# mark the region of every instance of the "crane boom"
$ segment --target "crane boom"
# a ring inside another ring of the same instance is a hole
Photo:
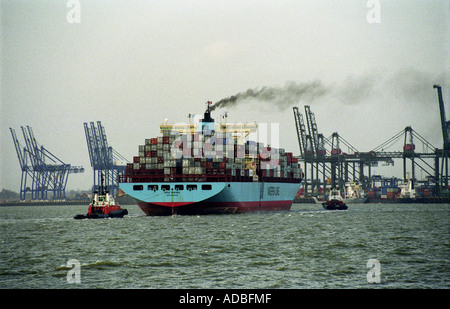
[[[441,86],[436,84],[432,86],[434,87],[433,88],[437,89],[440,112],[441,124],[443,136],[444,148],[446,150],[450,150],[450,146],[449,133],[450,126],[449,122],[446,121],[446,118],[444,104]]]
[[[298,107],[293,107],[294,117],[295,122],[297,131],[297,135],[299,143],[300,153],[300,157],[304,158],[306,151],[306,129],[303,118],[301,113],[299,112]]]

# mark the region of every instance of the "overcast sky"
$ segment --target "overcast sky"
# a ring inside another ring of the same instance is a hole
[[[68,189],[91,189],[92,175],[82,122],[101,121],[105,128],[109,144],[131,161],[145,139],[159,135],[159,125],[165,118],[173,122],[186,122],[189,113],[202,114],[207,100],[215,102],[249,89],[318,82],[331,91],[317,99],[302,100],[281,106],[256,100],[248,100],[227,109],[230,121],[251,121],[280,124],[280,146],[299,155],[292,104],[301,108],[308,103],[315,115],[319,130],[326,138],[336,131],[360,151],[370,151],[409,125],[436,147],[442,147],[442,136],[436,92],[432,87],[435,82],[443,86],[447,115],[450,115],[449,42],[450,9],[448,0],[337,1],[325,0],[237,0],[154,1],[122,0],[52,0],[1,0],[1,17],[0,188],[19,191],[21,172],[9,129],[13,127],[24,145],[20,126],[31,126],[38,142],[66,163],[85,166],[86,173],[69,175]],[[79,22],[73,20],[77,1],[80,5]],[[223,113],[226,109],[215,109],[213,117]],[[373,11],[378,2],[380,15]],[[376,3],[374,8],[367,6],[368,2]]]

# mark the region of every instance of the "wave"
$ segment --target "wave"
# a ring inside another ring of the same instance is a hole
[[[115,262],[107,260],[97,260],[96,262],[92,263],[85,263],[80,265],[82,269],[98,268],[109,267],[120,267],[127,266],[127,262]],[[59,267],[55,268],[55,271],[68,270],[73,269],[73,266],[61,265]]]

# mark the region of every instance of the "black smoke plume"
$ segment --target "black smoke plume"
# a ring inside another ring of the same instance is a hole
[[[321,80],[303,83],[289,82],[284,87],[269,87],[253,88],[220,100],[213,105],[211,109],[232,107],[238,104],[254,101],[273,105],[282,110],[295,105],[304,104],[310,104],[316,101],[332,103],[336,102],[348,105],[369,104],[373,101],[382,99],[392,102],[406,102],[410,105],[417,104],[434,104],[436,100],[432,85],[436,83],[441,84],[447,92],[450,87],[446,72],[433,73],[420,71],[410,68],[406,68],[389,75],[379,73],[370,73],[357,76],[350,75],[340,82],[325,86]]]
[[[324,86],[320,80],[308,83],[301,83],[289,82],[283,87],[266,87],[249,89],[245,91],[223,99],[215,103],[211,108],[212,109],[230,107],[247,100],[254,99],[258,101],[276,104],[280,109],[284,109],[301,101],[306,102],[310,102],[329,93],[330,89]]]

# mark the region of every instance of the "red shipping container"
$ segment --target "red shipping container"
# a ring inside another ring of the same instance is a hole
[[[133,163],[140,163],[140,157],[138,156],[134,156],[133,159]]]
[[[413,144],[406,144],[408,145],[404,145],[403,149],[405,150],[403,151],[411,151],[415,149],[415,145]]]
[[[151,138],[151,145],[157,145],[157,138]]]
[[[169,144],[169,137],[167,136],[166,138],[164,135],[163,140],[163,144]]]
[[[332,149],[331,154],[334,155],[341,154],[341,150],[339,149]]]

